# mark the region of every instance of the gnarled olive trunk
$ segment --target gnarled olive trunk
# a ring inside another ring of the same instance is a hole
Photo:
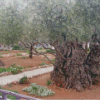
[[[88,56],[87,55],[87,60],[86,61],[90,68],[90,72],[92,80],[92,82],[96,84],[100,82],[100,45],[99,44],[95,45],[97,44],[93,44],[92,46],[91,44],[90,51],[90,52]]]
[[[51,78],[55,83],[57,86],[65,88],[74,88],[79,91],[80,91],[91,86],[92,82],[91,75],[89,71],[89,66],[85,64],[85,60],[87,56],[86,52],[85,51],[82,47],[82,45],[81,45],[76,42],[68,42],[64,43],[62,45],[58,46],[58,48],[62,54],[67,60],[62,59],[58,53],[56,53],[56,57],[54,69],[51,73]]]
[[[29,58],[33,59],[31,58],[33,58],[32,54],[33,56],[33,45],[31,45],[30,50]]]

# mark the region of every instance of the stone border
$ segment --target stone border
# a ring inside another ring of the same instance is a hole
[[[52,66],[52,64],[48,64],[50,65],[44,65],[35,67],[22,69],[22,72],[18,73],[19,74],[26,71],[29,71],[42,68],[46,68]],[[10,75],[14,75],[10,72],[2,72],[0,75],[0,77]]]

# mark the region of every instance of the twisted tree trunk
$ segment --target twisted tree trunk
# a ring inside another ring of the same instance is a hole
[[[85,51],[82,47],[82,45],[81,45],[76,42],[67,42],[65,43],[61,44],[63,45],[58,46],[58,48],[62,54],[66,59],[67,60],[62,59],[58,53],[56,53],[56,57],[54,69],[52,73],[51,74],[51,78],[55,83],[57,86],[65,88],[74,88],[79,91],[80,91],[86,88],[91,86],[92,82],[91,76],[89,70],[89,66],[85,64],[85,60],[87,56],[86,52]]]
[[[90,68],[90,70],[92,81],[93,83],[98,84],[100,81],[100,46],[98,43],[97,45],[95,44],[90,47],[90,52],[88,56],[86,61]]]
[[[33,45],[31,44],[29,57],[30,58],[32,59],[33,57]]]

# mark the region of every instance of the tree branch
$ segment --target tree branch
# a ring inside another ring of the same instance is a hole
[[[33,50],[34,50],[36,54],[34,55],[42,55],[46,57],[51,64],[53,64],[54,67],[56,65],[43,53],[41,53],[35,50],[37,49],[33,48]],[[34,53],[33,52],[33,54],[34,54]]]

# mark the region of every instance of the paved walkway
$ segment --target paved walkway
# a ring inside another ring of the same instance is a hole
[[[11,75],[0,77],[0,85],[7,85],[7,84],[12,82],[15,81],[20,81],[18,80],[24,76],[30,77],[35,76],[49,72],[51,72],[53,70],[53,66],[45,68],[35,69],[31,71],[27,71],[16,75]]]

